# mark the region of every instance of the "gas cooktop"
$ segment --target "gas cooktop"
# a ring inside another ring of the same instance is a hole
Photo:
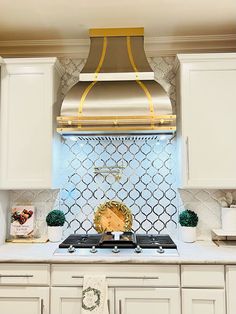
[[[169,255],[178,256],[177,247],[169,235],[163,234],[160,235],[156,234],[137,234],[130,232],[113,232],[115,233],[93,234],[72,234],[67,238],[60,244],[58,249],[53,253],[56,255],[90,255],[95,253],[104,255],[118,253],[122,255],[139,254],[153,255],[159,254],[163,256]]]
[[[121,234],[119,240],[114,240],[115,236],[110,233],[100,234],[72,234],[62,242],[59,246],[59,248],[69,248],[71,245],[76,248],[90,248],[93,246],[103,248],[113,248],[115,244],[120,248],[130,248],[135,247],[138,245],[144,248],[157,248],[161,245],[164,248],[176,248],[175,244],[169,235],[136,234],[129,232],[125,232]]]

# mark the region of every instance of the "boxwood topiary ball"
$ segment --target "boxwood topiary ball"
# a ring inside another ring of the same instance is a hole
[[[179,218],[179,222],[181,226],[190,227],[196,227],[198,223],[198,218],[197,214],[193,211],[189,210],[184,210],[184,211],[180,213]]]
[[[51,210],[53,211],[49,212],[46,218],[47,225],[50,226],[63,226],[65,221],[65,215],[62,211],[58,210]]]

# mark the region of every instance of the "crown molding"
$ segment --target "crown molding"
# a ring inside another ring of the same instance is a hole
[[[4,59],[0,57],[0,64],[2,59],[2,63],[6,64],[7,65],[22,64],[20,65],[39,64],[46,64],[54,66],[55,68],[61,76],[62,76],[64,72],[62,67],[61,64],[56,57],[52,57],[28,58],[4,58]]]
[[[224,35],[208,35],[186,36],[166,36],[145,38],[145,50],[148,57],[165,56],[173,56],[178,53],[211,52],[232,52],[236,51],[236,34],[228,34]],[[55,56],[60,57],[64,56],[80,58],[85,58],[88,56],[89,48],[89,40],[83,39],[53,39],[51,40],[26,40],[4,41],[0,41],[0,55],[4,57],[27,57],[31,56],[35,57],[50,56]]]
[[[206,52],[204,53],[213,52],[232,52],[236,51],[236,34],[229,34],[225,35],[206,35],[184,36],[171,36],[159,37],[147,38],[145,41],[145,48],[146,52],[149,57],[162,56],[174,56],[179,53],[193,53]]]
[[[5,57],[26,57],[33,56],[31,57],[54,56],[65,56],[81,58],[87,58],[89,50],[90,40],[74,39],[52,39],[50,40],[26,40],[4,41],[0,41],[0,56]]]
[[[231,62],[235,62],[236,58],[236,52],[229,52],[227,53],[205,53],[197,54],[193,53],[189,54],[177,54],[175,60],[172,70],[176,73],[180,66],[181,65],[191,63],[191,64],[200,62],[218,61]]]

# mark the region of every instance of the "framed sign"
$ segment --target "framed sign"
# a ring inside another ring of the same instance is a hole
[[[10,234],[11,236],[32,237],[33,235],[34,228],[35,208],[34,206],[25,206],[21,205],[23,206],[16,206],[12,207],[11,212],[11,219]]]

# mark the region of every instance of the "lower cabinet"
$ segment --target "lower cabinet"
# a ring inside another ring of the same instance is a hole
[[[81,312],[82,300],[82,287],[52,287],[51,290],[51,314],[80,314]],[[108,302],[109,314],[114,314],[114,289],[110,288],[108,290]]]
[[[3,314],[49,314],[49,288],[45,287],[26,287],[2,286],[0,289],[0,313]]]
[[[182,289],[182,314],[226,314],[225,307],[225,293],[224,289]]]
[[[180,292],[178,288],[116,288],[115,291],[116,298],[115,303],[115,313],[120,314],[145,314],[143,313],[152,314],[180,314]]]
[[[226,266],[226,282],[227,300],[227,314],[235,314],[236,312],[236,298],[235,294],[236,288],[236,266],[234,265],[229,265],[231,266]]]
[[[87,274],[102,274],[107,277],[108,291],[108,302],[109,314],[236,314],[236,300],[235,296],[236,284],[236,266],[210,265],[145,265],[117,264],[113,265],[99,264],[82,264],[78,265],[60,264],[51,265],[43,264],[0,264],[0,314],[81,314],[83,277]],[[227,298],[227,305],[226,307],[225,294]]]
[[[182,297],[182,314],[226,314],[225,303],[225,284],[224,265],[181,265],[181,275]]]
[[[51,314],[77,314],[81,313],[82,294],[83,279],[86,274],[96,274],[106,275],[108,287],[108,300],[109,314],[180,314],[180,281],[179,266],[175,265],[144,265],[118,264],[112,265],[100,264],[96,265],[90,264],[70,265],[56,264],[51,266]]]

